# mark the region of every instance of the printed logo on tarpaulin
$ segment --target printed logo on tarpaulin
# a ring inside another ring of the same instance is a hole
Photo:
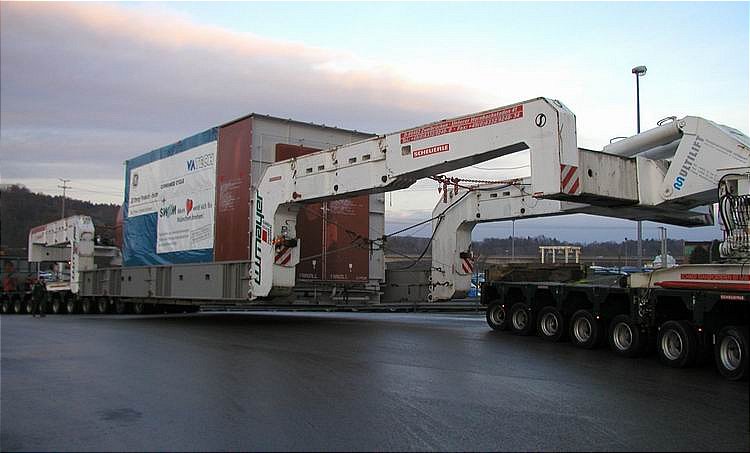
[[[163,218],[168,218],[172,216],[173,215],[177,214],[177,206],[174,204],[168,204],[170,205],[163,206],[159,211],[159,216]]]
[[[193,158],[186,161],[187,171],[190,172],[214,166],[214,155],[210,153]]]
[[[186,215],[189,215],[193,209],[194,203],[192,199],[188,198],[186,201]]]

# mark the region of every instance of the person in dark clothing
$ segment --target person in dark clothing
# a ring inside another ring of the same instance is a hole
[[[32,316],[35,317],[38,315],[41,317],[47,316],[45,315],[46,309],[47,293],[46,289],[44,285],[41,281],[37,281],[34,285],[32,291]]]

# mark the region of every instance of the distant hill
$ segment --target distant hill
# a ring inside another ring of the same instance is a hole
[[[539,254],[539,246],[569,245],[582,247],[582,253],[586,256],[594,257],[599,256],[616,256],[621,255],[635,256],[638,241],[632,240],[625,242],[596,242],[585,244],[560,241],[554,238],[543,236],[535,237],[517,237],[513,241],[511,237],[503,238],[487,238],[481,241],[474,241],[472,245],[473,250],[484,256],[504,256],[509,255],[513,245],[517,256],[535,256]],[[428,238],[407,236],[396,236],[388,238],[386,245],[386,255],[406,255],[413,256],[421,254],[424,249],[428,247],[427,255],[431,252]],[[643,239],[643,255],[646,260],[651,259],[660,253],[660,241],[652,239]],[[675,257],[683,257],[684,241],[680,239],[668,239],[668,253]]]
[[[23,186],[14,185],[0,188],[0,247],[5,250],[14,249],[23,249],[27,248],[28,232],[32,227],[60,219],[62,197],[33,193]],[[516,256],[534,256],[538,254],[538,247],[542,245],[577,245],[582,247],[582,251],[585,256],[603,256],[634,255],[636,250],[636,241],[630,239],[626,242],[597,242],[586,244],[570,243],[544,236],[535,237],[517,237],[512,241],[510,237],[502,238],[490,238],[474,242],[472,248],[482,256],[508,256],[514,242]],[[66,216],[78,214],[89,215],[93,219],[97,233],[101,236],[103,244],[112,244],[114,239],[114,227],[119,204],[95,204],[90,202],[67,198],[66,203]],[[427,248],[427,256],[431,252],[428,238],[407,236],[395,236],[387,239],[385,251],[387,255],[401,255],[418,256]],[[647,239],[643,241],[644,259],[650,259],[660,253],[660,244],[658,240]],[[670,239],[668,243],[668,252],[676,258],[683,256],[683,241]]]
[[[12,185],[0,188],[0,248],[9,252],[16,252],[27,247],[29,229],[61,218],[62,196],[51,196],[32,192],[22,185]],[[107,244],[113,243],[114,237],[114,226],[119,205],[113,204],[97,204],[86,201],[66,198],[66,216],[77,215],[87,215],[91,217],[94,223],[96,232],[102,239],[102,243]]]

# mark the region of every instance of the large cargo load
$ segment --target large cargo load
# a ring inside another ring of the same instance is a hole
[[[296,270],[298,280],[361,281],[367,282],[369,275],[369,260],[370,250],[358,242],[358,238],[369,237],[369,225],[368,216],[371,196],[364,195],[353,198],[308,204],[302,207],[297,220],[297,228],[305,233],[308,239],[301,243],[301,261]],[[317,148],[281,144],[276,144],[276,162],[308,154],[321,150]]]
[[[249,246],[254,213],[253,204],[256,183],[270,163],[369,138],[371,134],[255,114],[251,114],[126,161],[126,183],[123,210],[123,262],[126,267],[196,263],[245,261],[251,258]],[[378,281],[384,278],[382,251],[371,251],[365,246],[353,244],[357,237],[376,237],[384,233],[384,207],[382,195],[366,195],[353,198],[305,206],[299,214],[302,261],[298,270],[301,280],[359,282]]]

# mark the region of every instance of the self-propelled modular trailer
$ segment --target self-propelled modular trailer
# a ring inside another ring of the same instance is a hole
[[[339,257],[364,248],[370,272],[362,273],[353,262],[344,259],[340,270],[321,276],[321,280],[333,280],[349,273],[361,272],[363,292],[378,293],[377,283],[384,279],[384,261],[379,239],[383,237],[383,203],[377,194],[408,187],[418,180],[529,149],[531,175],[518,208],[520,217],[536,203],[553,204],[551,209],[688,225],[710,225],[710,215],[700,207],[715,202],[717,181],[750,165],[748,138],[736,130],[696,117],[686,117],[605,147],[600,153],[577,147],[575,115],[558,101],[538,97],[528,101],[379,136],[326,128],[301,132],[305,123],[263,124],[269,117],[252,115],[252,124],[235,135],[235,153],[217,154],[222,130],[208,131],[133,160],[126,165],[126,204],[122,268],[97,268],[79,263],[71,274],[69,296],[83,310],[115,308],[139,312],[156,305],[257,304],[293,304],[299,274],[297,265],[316,267],[329,250],[311,255],[300,253],[306,243],[319,242],[321,237],[301,227],[301,219],[311,203],[327,203],[362,195],[370,197],[370,206],[363,216],[371,221],[363,231],[346,230],[347,244],[336,249]],[[433,301],[446,297],[439,289],[458,289],[465,276],[452,270],[471,254],[459,237],[442,267],[445,275],[433,275]],[[63,241],[48,241],[30,234],[29,253],[33,262],[50,249],[66,245]],[[740,274],[740,287],[730,296],[747,306],[744,278],[747,269],[727,270],[726,274]],[[73,255],[86,253],[85,237],[72,233],[66,242]],[[279,153],[280,145],[325,149],[309,153]],[[687,288],[642,288],[634,281],[628,291],[692,290]],[[216,173],[216,165],[230,168],[225,174]],[[692,288],[698,305],[700,288]],[[632,305],[634,292],[625,297]],[[223,235],[235,227],[239,233]]]

